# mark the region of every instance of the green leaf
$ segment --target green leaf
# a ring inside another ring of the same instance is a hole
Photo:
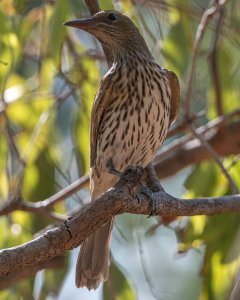
[[[70,7],[68,3],[68,1],[63,0],[59,0],[54,7],[54,10],[53,15],[51,19],[50,26],[49,47],[49,51],[52,57],[58,62],[60,53],[61,46],[63,42],[64,38],[66,34],[66,29],[63,24],[68,18],[69,13],[70,15]]]
[[[17,13],[19,13],[23,12],[26,7],[28,6],[29,2],[29,0],[15,0],[13,1],[14,7]]]
[[[114,262],[112,262],[110,268],[109,272],[110,272],[109,278],[105,284],[104,282],[104,288],[103,292],[104,296],[104,300],[113,300],[111,299],[120,300],[131,300],[136,299],[136,296],[128,280],[122,272]]]
[[[168,64],[168,68],[169,68],[182,74],[186,74],[188,70],[188,62],[190,54],[189,50],[191,46],[191,27],[188,19],[184,18],[180,18],[179,21],[172,26],[169,33],[163,42],[163,50]]]
[[[0,30],[0,41],[1,39],[1,35],[6,33],[9,32],[10,28],[10,24],[9,19],[0,9],[0,25],[1,23]]]
[[[109,0],[99,0],[100,8],[103,10],[114,10],[113,1]]]
[[[203,162],[194,168],[193,172],[189,175],[184,184],[186,188],[193,191],[196,196],[208,196],[212,194],[215,189],[215,187],[218,183],[218,170],[216,164],[213,162]]]

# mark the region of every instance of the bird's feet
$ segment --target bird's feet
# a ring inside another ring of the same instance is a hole
[[[149,199],[150,199],[151,203],[151,211],[148,217],[149,219],[149,217],[157,215],[157,202],[153,192],[145,185],[143,184],[141,184],[140,189],[135,195],[138,201],[139,204],[143,198],[143,197]]]
[[[143,167],[142,167],[138,165],[133,165],[127,166],[123,172],[118,171],[115,167],[112,159],[109,159],[108,164],[107,162],[107,167],[110,174],[120,177],[120,182],[123,181],[128,182],[128,185],[131,186],[131,191],[133,196],[137,199],[138,203],[140,203],[143,198],[143,197],[151,200],[151,212],[148,217],[152,216],[157,215],[157,202],[153,192],[144,184],[141,182],[146,182],[146,172]]]
[[[152,190],[150,191],[157,192],[165,192],[161,184],[154,168],[152,164],[151,163],[145,168],[146,174],[146,182],[147,186]]]
[[[107,165],[108,172],[113,175],[117,176],[124,180],[129,182],[136,183],[141,182],[142,178],[144,174],[144,168],[138,165],[130,165],[125,168],[123,172],[116,170],[112,159],[109,159]]]

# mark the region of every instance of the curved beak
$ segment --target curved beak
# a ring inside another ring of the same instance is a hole
[[[90,18],[88,19],[77,19],[69,21],[63,23],[63,25],[72,27],[77,28],[84,30],[86,30],[93,27],[94,25],[94,23],[92,19]]]

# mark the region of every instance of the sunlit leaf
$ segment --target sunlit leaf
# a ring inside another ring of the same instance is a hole
[[[187,62],[189,58],[189,51],[191,46],[191,33],[188,19],[181,18],[178,23],[173,24],[170,31],[168,35],[163,42],[163,46],[164,54],[166,55],[167,63],[170,69],[177,71],[182,74],[187,73]]]
[[[24,11],[24,10],[27,6],[29,2],[29,0],[13,0],[13,4],[15,9],[17,13],[20,13]]]
[[[216,184],[218,184],[218,170],[215,164],[211,162],[205,162],[195,167],[194,171],[189,176],[186,181],[185,185],[187,189],[193,190],[196,196],[207,196],[211,194],[212,194],[215,189]]]
[[[2,35],[8,33],[10,30],[10,22],[8,17],[0,10],[0,21],[2,25],[1,27],[0,25],[0,34]],[[0,36],[0,41],[2,38],[2,36]]]
[[[127,279],[122,272],[115,263],[112,262],[109,270],[110,274],[108,281],[104,284],[104,299],[106,300],[110,300],[112,299],[112,295],[114,295],[114,299],[119,300],[125,299],[128,300],[132,300],[136,298],[136,296],[130,284]]]
[[[63,24],[67,19],[70,12],[70,8],[67,1],[57,1],[55,6],[53,15],[51,19],[50,29],[49,44],[49,50],[53,58],[58,59],[59,59],[59,56],[61,45],[63,42],[64,37],[66,33],[66,29],[64,25]]]

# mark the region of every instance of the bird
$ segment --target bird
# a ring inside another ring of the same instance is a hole
[[[113,53],[113,62],[109,70],[102,79],[94,100],[91,114],[90,131],[90,195],[91,201],[97,201],[98,197],[114,185],[119,179],[108,170],[110,161],[116,170],[122,172],[127,166],[138,165],[144,168],[149,164],[166,137],[169,126],[176,119],[179,109],[179,82],[175,73],[161,67],[154,59],[140,31],[129,17],[119,12],[110,10],[96,12],[92,17],[85,19],[77,19],[65,22],[64,25],[80,29],[91,34],[105,47]],[[77,262],[75,282],[77,287],[86,287],[90,290],[98,287],[100,283],[107,280],[109,273],[109,251],[113,222],[113,218],[83,241]]]

